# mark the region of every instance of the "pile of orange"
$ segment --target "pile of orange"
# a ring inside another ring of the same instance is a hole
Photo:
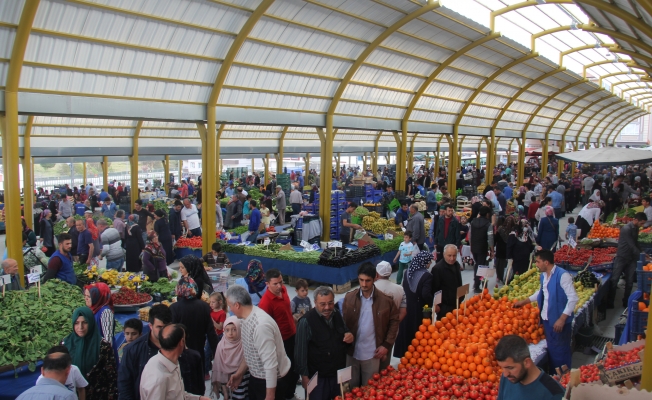
[[[599,221],[595,221],[595,222],[590,231],[587,237],[591,239],[614,238],[618,240],[620,232],[620,228],[615,227],[611,227],[605,226],[600,224]]]
[[[521,336],[529,343],[537,343],[544,338],[543,329],[539,324],[539,313],[537,308],[529,304],[521,308],[513,308],[513,304],[506,297],[496,300],[485,290],[483,294],[472,297],[460,306],[460,309],[448,314],[433,325],[430,319],[423,319],[420,326],[399,365],[399,369],[415,365],[437,370],[446,376],[461,376],[465,378],[476,377],[482,382],[497,382],[500,378],[500,370],[494,356],[494,349],[498,341],[505,335],[515,334]]]

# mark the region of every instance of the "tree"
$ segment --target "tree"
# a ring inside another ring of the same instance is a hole
[[[54,168],[56,164],[52,163],[48,163],[44,164],[40,164],[42,168],[47,170],[48,169]]]

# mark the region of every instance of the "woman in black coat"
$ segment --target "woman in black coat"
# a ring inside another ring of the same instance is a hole
[[[127,225],[125,229],[124,240],[126,252],[126,270],[132,272],[140,272],[142,269],[142,262],[140,257],[142,250],[146,247],[143,238],[142,231],[138,224],[139,218],[138,214],[131,214],[127,220]]]
[[[158,239],[162,246],[165,251],[167,266],[173,263],[175,259],[172,242],[172,237],[167,219],[164,211],[160,210],[155,210],[155,216],[154,231],[158,234]]]
[[[522,219],[519,225],[510,232],[508,239],[506,251],[507,259],[512,261],[512,276],[515,274],[521,274],[527,271],[530,263],[530,256],[535,247],[534,244],[535,243],[534,234],[527,220]],[[512,277],[507,277],[505,283],[508,284]]]
[[[406,297],[408,311],[404,319],[400,322],[399,331],[394,347],[394,357],[402,357],[407,349],[419,328],[423,318],[423,307],[427,304],[432,304],[433,294],[433,275],[427,270],[434,256],[428,251],[422,251],[414,256],[408,269],[404,272],[404,276],[402,284]]]

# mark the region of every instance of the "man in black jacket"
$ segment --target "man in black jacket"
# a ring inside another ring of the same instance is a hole
[[[642,212],[637,212],[634,217],[633,220],[623,227],[621,229],[618,241],[618,247],[614,263],[614,267],[612,275],[610,279],[610,288],[607,303],[607,308],[613,308],[614,304],[617,286],[621,276],[624,272],[625,278],[625,290],[623,300],[623,306],[628,308],[628,301],[632,290],[637,263],[641,250],[638,244],[638,233],[640,228],[644,225],[647,220],[646,214]]]
[[[461,241],[460,234],[460,225],[454,215],[454,207],[450,204],[446,204],[440,208],[444,211],[438,220],[435,232],[435,238],[434,242],[436,246],[437,256],[437,260],[441,260],[444,247],[448,244],[452,244],[459,247]]]
[[[160,348],[158,337],[159,331],[166,325],[172,322],[172,314],[168,306],[160,304],[151,307],[149,314],[149,334],[143,335],[125,347],[118,372],[118,391],[120,400],[140,400],[140,379],[143,371],[149,359],[157,354]],[[180,370],[186,392],[202,396],[205,392],[202,358],[198,352],[190,349],[185,349],[179,359]]]
[[[181,214],[180,214],[183,204],[180,200],[176,200],[172,209],[169,214],[169,227],[173,240],[178,240],[182,235],[183,230],[182,227]]]
[[[471,252],[475,261],[474,270],[474,288],[476,292],[480,292],[480,278],[476,275],[477,271],[478,265],[485,265],[488,251],[490,254],[490,258],[493,258],[493,248],[494,244],[493,235],[493,227],[489,218],[490,218],[492,211],[488,206],[482,206],[478,212],[478,216],[471,222],[470,233],[470,242]]]
[[[294,353],[295,365],[295,371],[301,378],[303,387],[306,388],[311,377],[318,371],[318,380],[316,388],[311,392],[310,396],[317,400],[330,399],[341,395],[337,381],[337,370],[346,368],[346,352],[353,340],[353,335],[346,329],[341,313],[335,310],[334,293],[331,287],[323,286],[316,289],[314,293],[315,308],[312,309],[298,321]]]
[[[447,312],[452,312],[457,307],[457,288],[462,286],[461,268],[459,264],[456,260],[457,256],[457,247],[452,244],[447,244],[443,251],[443,258],[435,264],[431,271],[432,275],[433,289],[433,294],[442,290],[442,302],[437,306],[435,310],[438,320],[446,316]],[[459,300],[460,304],[464,298],[462,297]]]

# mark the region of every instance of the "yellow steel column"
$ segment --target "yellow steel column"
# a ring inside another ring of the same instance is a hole
[[[33,23],[39,4],[39,0],[26,0],[21,15],[18,27],[17,26],[7,73],[5,91],[5,112],[4,131],[2,135],[3,166],[4,170],[5,208],[6,238],[7,256],[16,260],[18,264],[19,281],[24,282],[24,272],[22,250],[22,229],[21,216],[19,211],[21,206],[20,201],[19,165],[20,161],[19,150],[18,103],[18,89],[25,52]]]
[[[269,167],[270,161],[269,157],[269,153],[266,153],[265,156],[265,160],[264,158],[265,163],[264,175],[264,179],[263,183],[266,185],[270,182]]]
[[[33,216],[34,196],[34,186],[31,151],[31,132],[33,124],[33,116],[29,116],[27,122],[24,135],[23,154],[22,169],[23,167],[23,190],[24,198],[23,205],[24,203],[23,213],[26,223],[27,221],[31,226],[33,222],[32,214]]]
[[[279,141],[278,157],[277,164],[277,172],[275,173],[279,174],[283,173],[283,169],[284,147],[284,139],[286,134],[288,130],[288,126],[285,126],[281,134]]]
[[[201,153],[202,161],[202,185],[204,190],[207,190],[207,180],[210,179],[208,175],[203,173],[205,164],[208,169],[208,164],[207,159],[209,150],[204,151],[207,147],[206,143],[207,137],[207,129],[205,124],[198,122],[196,124],[202,144],[202,155]],[[204,233],[209,231],[207,224],[208,220],[202,218],[201,222],[202,234],[202,238],[205,239]],[[204,196],[202,190],[202,202],[203,203]],[[202,241],[202,251],[205,246]]]
[[[177,184],[180,184],[181,182],[182,176],[183,164],[183,160],[180,159],[178,162],[178,179]]]
[[[306,153],[306,155],[304,159],[305,164],[304,177],[304,183],[306,184],[308,183],[308,179],[310,167],[310,154],[308,153]],[[301,192],[303,189],[304,188],[300,188]]]
[[[407,121],[403,119],[402,124],[402,131],[400,136],[396,135],[395,139],[397,143],[396,162],[396,178],[395,189],[397,190],[406,191],[405,183],[407,178],[406,172],[407,164],[406,166],[407,150]]]
[[[251,162],[252,170],[252,176],[255,169],[255,158],[252,158]]]
[[[459,139],[458,126],[455,124],[453,132],[453,137],[447,136],[449,142],[448,155],[448,174],[447,185],[449,193],[453,199],[455,196],[455,192],[456,176],[455,178],[457,163],[457,144]]]
[[[341,154],[339,151],[337,154],[337,170],[336,172],[338,177],[341,169]]]
[[[220,150],[221,137],[225,124],[221,124],[217,130],[215,149],[214,153],[216,158],[215,165],[215,175],[214,179],[215,183],[214,189],[216,193],[221,187],[221,179],[220,181],[222,169],[221,148]],[[252,159],[252,170],[254,166]]]
[[[548,150],[549,148],[549,136],[548,132],[546,132],[542,147],[542,166],[547,166],[549,162]]]
[[[518,163],[518,172],[517,183],[519,187],[523,185],[524,166],[525,162],[526,131],[523,129],[521,139],[519,144]]]
[[[82,180],[82,187],[86,185],[87,181],[87,163],[85,162],[83,163],[82,164],[83,173]]]
[[[205,145],[202,149],[202,155],[206,160],[202,167],[202,228],[203,249],[204,253],[210,252],[212,244],[215,242],[216,220],[216,206],[215,195],[217,190],[216,183],[220,180],[210,176],[216,172],[219,156],[219,150],[217,137],[216,116],[216,112],[215,107],[218,99],[214,99],[208,101],[207,110],[207,124],[205,134]]]
[[[170,165],[170,157],[169,155],[165,155],[164,164],[164,178],[162,182],[164,189],[168,194],[169,192],[167,188],[167,184],[169,183]]]
[[[565,137],[562,137],[561,144],[560,142],[559,148],[559,152],[560,154],[565,152],[565,148],[566,144]],[[558,161],[557,172],[557,176],[560,177],[563,169],[563,164],[565,163],[561,160],[556,160]],[[572,180],[573,175],[573,171],[571,169],[570,179]],[[542,165],[546,165],[548,164],[544,164]]]
[[[103,156],[102,166],[103,172],[103,186],[107,191],[108,189],[108,156]],[[134,188],[132,184],[132,190],[137,196],[137,186]],[[133,207],[133,202],[134,200],[132,195],[132,197],[132,205]],[[132,171],[132,176],[133,174],[133,169]]]
[[[323,163],[324,169],[321,174],[323,176],[322,180],[323,186],[320,190],[320,195],[319,214],[323,224],[322,241],[330,241],[330,229],[331,207],[330,203],[332,182],[332,173],[333,143],[334,136],[333,129],[333,115],[329,112],[326,116],[326,127],[324,145],[322,147],[321,156],[324,161]]]
[[[379,131],[375,139],[374,144],[374,152],[372,158],[372,171],[374,175],[377,173],[378,167],[379,149],[378,151],[379,145],[379,140],[382,134],[382,131]],[[339,166],[338,169],[339,171]]]
[[[133,146],[132,155],[130,159],[131,163],[131,171],[130,169],[132,194],[131,199],[131,209],[133,210],[135,206],[135,202],[137,199],[138,188],[139,170],[139,137],[143,123],[143,120],[137,122],[133,138]],[[105,189],[108,190],[108,180],[105,180]]]

